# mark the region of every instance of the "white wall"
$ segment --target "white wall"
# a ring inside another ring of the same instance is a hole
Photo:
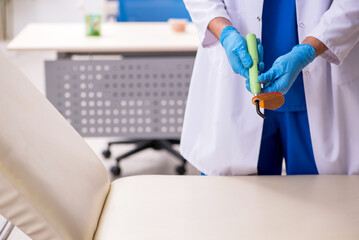
[[[14,35],[18,34],[20,30],[24,28],[29,22],[78,22],[83,21],[83,16],[77,9],[77,5],[80,0],[13,0],[14,8]],[[100,8],[98,12],[102,12],[102,0],[82,0],[88,8]]]

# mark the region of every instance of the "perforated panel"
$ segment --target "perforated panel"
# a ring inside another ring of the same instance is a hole
[[[77,61],[65,60],[49,61],[45,62],[46,76],[46,87],[47,97],[82,136],[122,136],[134,138],[179,138],[182,129],[183,117],[194,60],[194,57],[139,57],[114,61]]]

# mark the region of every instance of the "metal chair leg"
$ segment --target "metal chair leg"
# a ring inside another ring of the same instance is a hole
[[[7,220],[1,224],[0,227],[0,237],[1,235],[5,229],[8,222],[8,220]]]
[[[116,158],[117,163],[118,162],[123,159],[129,156],[146,149],[151,147],[152,141],[147,141],[143,140],[145,141],[138,143],[136,147],[132,150]]]
[[[164,149],[170,153],[184,162],[186,162],[186,160],[178,151],[174,150],[172,146],[169,141],[165,140],[158,140],[163,149]]]
[[[1,239],[2,240],[8,240],[8,239],[12,232],[15,227],[11,222],[7,221],[6,221],[4,225],[3,229],[0,229],[0,236],[1,234],[5,229],[7,225],[8,225],[7,229],[5,233]]]

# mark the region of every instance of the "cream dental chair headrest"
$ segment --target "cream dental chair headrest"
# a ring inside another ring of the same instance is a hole
[[[108,174],[101,162],[80,136],[60,114],[31,83],[27,80],[25,76],[10,63],[2,53],[0,53],[0,214],[9,219],[30,237],[37,240],[62,239],[78,240],[83,239],[92,239],[97,227],[99,217],[107,195],[110,185]]]

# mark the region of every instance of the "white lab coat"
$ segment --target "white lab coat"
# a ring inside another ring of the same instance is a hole
[[[261,37],[261,20],[263,0],[183,0],[197,27],[201,43],[196,58],[186,109],[180,149],[184,157],[201,171],[209,175],[227,175],[256,174],[261,139],[263,120],[256,114],[255,107],[251,102],[252,95],[246,90],[243,78],[232,71],[223,48],[219,42],[207,29],[208,24],[214,17],[224,17],[230,20],[243,36],[251,32]],[[359,174],[359,11],[359,0],[296,0],[299,43],[307,36],[313,36],[322,41],[329,49],[302,70],[310,129],[315,161],[320,174]]]

